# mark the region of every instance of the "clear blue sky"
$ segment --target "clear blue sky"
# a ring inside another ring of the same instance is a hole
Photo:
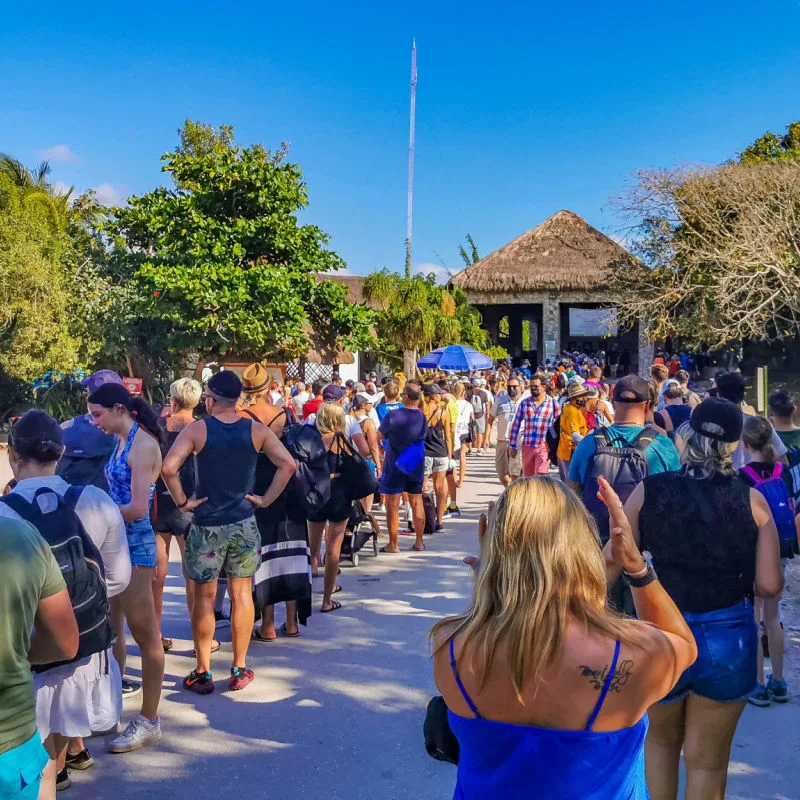
[[[636,168],[726,160],[767,129],[778,130],[800,117],[800,0],[774,0],[768,10],[748,0],[654,3],[638,0],[551,2],[293,2],[175,2],[85,4],[37,3],[35,10],[18,3],[4,9],[0,38],[0,148],[31,164],[56,145],[55,179],[79,188],[102,187],[103,196],[143,192],[163,181],[158,157],[176,144],[176,131],[186,117],[235,126],[240,140],[275,146],[288,139],[309,183],[311,205],[303,218],[324,228],[354,273],[402,267],[405,230],[409,61],[412,36],[417,38],[419,65],[414,264],[460,267],[456,245],[470,231],[484,256],[563,207],[572,209],[609,234],[621,228],[608,204]]]

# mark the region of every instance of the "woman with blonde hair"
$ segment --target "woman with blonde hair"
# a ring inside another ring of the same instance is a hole
[[[454,391],[455,403],[458,410],[458,415],[455,427],[455,449],[459,452],[458,465],[459,469],[456,487],[461,488],[465,477],[466,469],[466,456],[471,444],[471,424],[474,419],[474,410],[472,404],[465,398],[467,387],[465,383],[459,381],[455,386]]]
[[[764,497],[739,478],[732,461],[742,434],[742,409],[727,400],[709,397],[694,410],[689,422],[680,427],[682,471],[650,475],[634,489],[624,508],[638,546],[649,553],[667,592],[680,610],[698,645],[698,660],[682,674],[674,688],[648,712],[651,725],[646,744],[647,781],[653,800],[671,800],[677,797],[681,751],[686,768],[686,797],[690,800],[717,800],[724,797],[731,743],[748,696],[756,689],[757,632],[754,619],[753,596],[772,597],[780,593],[783,585],[776,528]]]
[[[341,586],[336,585],[342,543],[351,508],[351,504],[340,469],[340,456],[342,452],[342,443],[345,439],[346,421],[344,409],[337,402],[326,402],[321,405],[316,417],[315,423],[328,452],[328,461],[331,478],[331,489],[330,498],[323,509],[316,514],[308,516],[308,527],[312,558],[318,562],[322,538],[324,532],[326,546],[323,596],[321,612],[326,613],[340,609],[342,604],[332,599],[332,595],[341,591]]]
[[[639,620],[622,619],[608,607],[605,569],[595,523],[578,497],[557,479],[539,475],[510,484],[479,525],[480,559],[464,559],[477,569],[471,602],[466,612],[443,620],[433,627],[434,677],[449,709],[449,722],[461,748],[455,798],[580,798],[584,800],[647,798],[644,774],[644,746],[647,708],[673,686],[681,672],[693,662],[697,651],[688,627],[639,551],[617,495],[603,478],[599,490],[612,518],[611,546],[614,563],[628,575]]]
[[[156,482],[153,528],[156,534],[157,558],[157,569],[153,587],[155,610],[160,632],[162,628],[163,593],[169,565],[169,552],[173,538],[177,541],[182,560],[185,549],[186,536],[192,521],[192,513],[178,510],[160,475]],[[170,385],[169,404],[170,416],[159,418],[159,424],[167,433],[160,443],[163,459],[177,438],[180,431],[194,421],[194,410],[200,402],[202,387],[200,383],[190,378],[180,378]],[[194,457],[186,460],[180,471],[180,478],[186,497],[193,497],[196,475]],[[186,579],[185,571],[186,602],[191,617],[194,583]],[[165,653],[172,649],[173,641],[164,637],[162,632],[162,645]]]

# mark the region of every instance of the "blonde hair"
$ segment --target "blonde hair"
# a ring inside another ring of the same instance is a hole
[[[730,477],[736,472],[733,462],[733,454],[738,446],[738,442],[729,443],[708,437],[693,429],[687,421],[679,427],[677,434],[683,443],[680,455],[680,461],[694,477],[709,479],[717,472]]]
[[[463,399],[466,392],[466,386],[462,382],[458,382],[455,386],[453,393],[457,401],[458,400]]]
[[[316,424],[317,428],[321,434],[344,433],[346,426],[344,409],[338,403],[328,402],[324,402],[320,407],[316,417]]]
[[[778,455],[773,443],[773,427],[768,420],[760,416],[744,415],[742,437],[743,444],[761,454],[761,461],[772,464],[778,460]]]
[[[643,641],[635,623],[617,615],[608,607],[605,568],[595,523],[576,493],[551,476],[539,476],[516,481],[504,491],[489,515],[488,526],[480,547],[480,562],[470,606],[465,613],[442,620],[430,631],[433,637],[441,628],[451,629],[441,648],[452,638],[462,634],[464,652],[472,643],[470,667],[485,685],[499,645],[507,646],[512,684],[521,703],[523,687],[531,680],[537,685],[546,669],[554,663],[571,620],[628,644],[640,647]]]
[[[199,404],[202,393],[202,385],[197,381],[188,377],[184,377],[172,382],[170,386],[170,396],[181,409],[194,409]]]

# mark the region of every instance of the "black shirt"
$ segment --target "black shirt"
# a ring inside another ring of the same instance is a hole
[[[639,520],[641,538],[640,547],[652,554],[654,566],[665,589],[683,613],[701,613],[727,608],[753,595],[758,530],[750,507],[750,488],[738,475],[728,476],[717,474],[706,480],[692,478],[685,472],[650,475],[644,481],[645,497]]]

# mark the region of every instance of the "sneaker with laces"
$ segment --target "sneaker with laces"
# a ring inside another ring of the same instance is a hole
[[[232,667],[229,685],[230,690],[240,690],[245,688],[248,684],[254,680],[254,672],[246,667]]]
[[[140,683],[122,678],[122,692],[123,698],[136,696],[142,691]]]
[[[763,684],[758,684],[755,690],[748,699],[748,702],[758,707],[769,707],[772,701],[772,697],[770,693]]]
[[[786,681],[777,681],[771,675],[765,688],[775,703],[785,703],[789,702],[790,698]]]
[[[61,791],[67,789],[71,786],[70,770],[65,766],[61,771],[57,773],[56,780],[56,790]]]
[[[212,674],[210,671],[199,673],[194,669],[183,681],[183,688],[201,695],[206,695],[214,692],[214,684]]]
[[[66,766],[72,769],[84,770],[89,768],[95,764],[94,760],[89,753],[87,749],[84,749],[78,753],[74,754],[67,752],[65,762]]]
[[[159,720],[151,721],[140,714],[137,718],[130,722],[121,735],[112,740],[109,746],[109,753],[123,753],[136,750],[148,744],[159,741],[162,736]]]

